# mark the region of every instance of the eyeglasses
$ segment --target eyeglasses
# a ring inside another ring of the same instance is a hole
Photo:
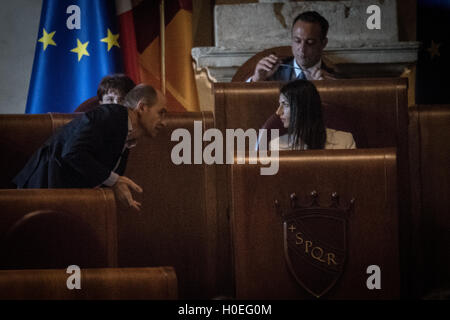
[[[287,67],[292,69],[303,70],[301,68],[297,67],[287,64],[280,64],[280,66],[281,66]]]

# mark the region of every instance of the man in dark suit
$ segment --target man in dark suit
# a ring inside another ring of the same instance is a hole
[[[273,54],[263,58],[257,63],[253,76],[248,80],[253,82],[262,81],[287,81],[296,79],[319,80],[330,78],[334,78],[333,71],[322,62],[322,53],[328,42],[327,35],[329,25],[327,20],[317,12],[313,11],[308,11],[300,14],[293,21],[291,32],[292,38],[291,37],[292,52],[294,57],[283,60]]]
[[[26,165],[13,181],[19,188],[91,188],[101,186],[107,186],[112,188],[119,202],[128,207],[133,207],[139,211],[141,204],[134,200],[131,194],[131,189],[138,192],[142,192],[141,188],[130,179],[123,176],[129,149],[136,145],[136,140],[145,135],[154,137],[165,126],[166,100],[162,94],[150,86],[141,84],[137,86],[128,93],[124,100],[123,105],[113,104],[104,104],[71,121],[51,137],[44,144],[31,158]]]

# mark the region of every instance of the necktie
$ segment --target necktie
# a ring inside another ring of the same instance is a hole
[[[306,80],[306,77],[304,72],[302,71],[301,70],[296,79],[302,80]]]

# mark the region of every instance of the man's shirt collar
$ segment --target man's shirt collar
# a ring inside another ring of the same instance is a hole
[[[125,147],[129,149],[135,147],[137,143],[137,139],[135,139],[131,138],[131,134],[133,129],[131,119],[129,115],[128,116],[128,132],[125,144]]]
[[[298,65],[295,58],[293,60],[293,64],[296,78],[301,74],[299,73],[304,72],[307,79],[308,80],[313,80],[311,79],[310,79],[310,75],[314,74],[316,70],[321,68],[321,65],[322,61],[320,58],[319,60],[316,64],[311,67],[304,70]]]

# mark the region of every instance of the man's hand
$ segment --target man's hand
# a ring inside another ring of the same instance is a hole
[[[112,187],[117,200],[126,208],[134,208],[138,211],[140,211],[141,203],[134,200],[131,193],[131,189],[139,193],[143,192],[142,188],[135,183],[130,179],[124,176],[120,176],[116,182]]]
[[[258,63],[255,68],[255,71],[252,77],[252,81],[255,82],[259,81],[263,81],[272,76],[277,70],[281,62],[281,60],[277,57],[272,54],[268,56],[261,59]]]

